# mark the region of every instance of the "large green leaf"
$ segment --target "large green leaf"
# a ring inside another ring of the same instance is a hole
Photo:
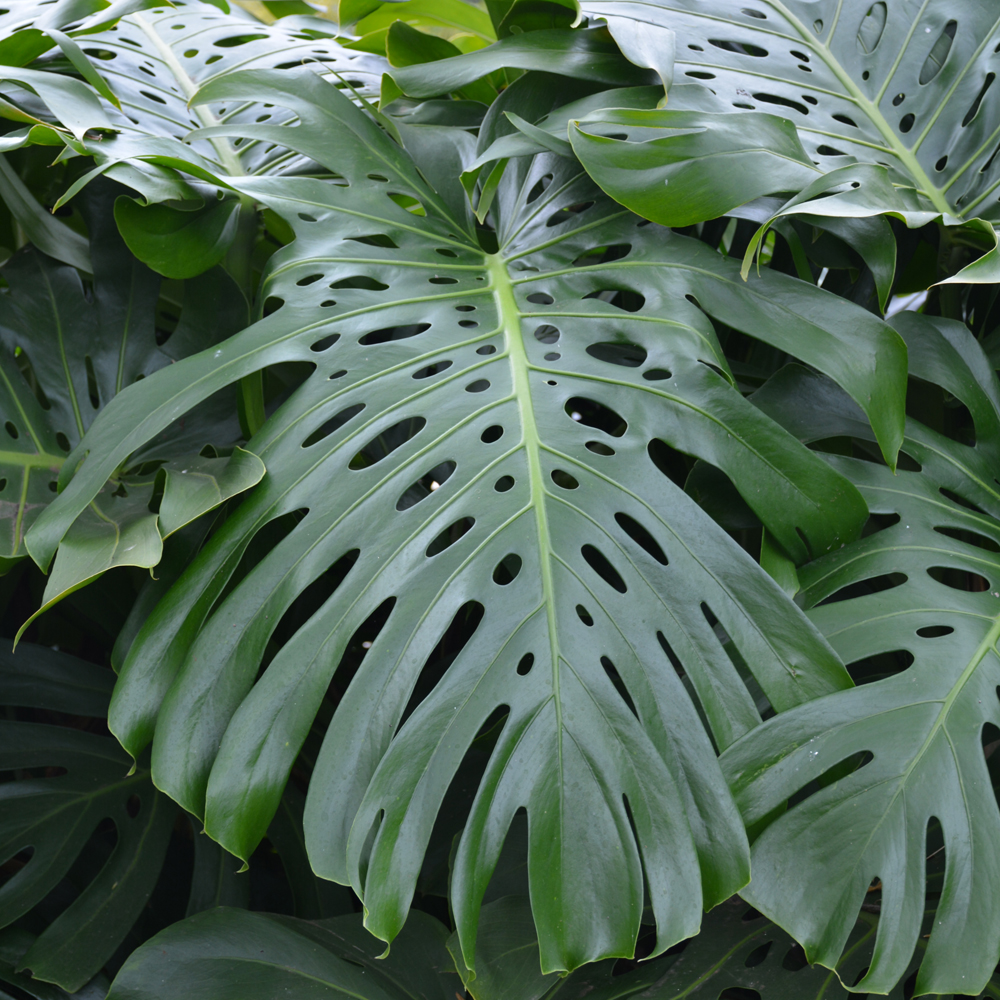
[[[706,5],[699,0],[589,0],[581,5],[589,16],[606,18],[613,31],[622,20],[638,21],[647,31],[666,28],[676,33],[676,80],[699,80],[716,94],[723,106],[776,113],[795,124],[805,149],[822,171],[832,171],[856,160],[872,168],[857,175],[860,190],[847,190],[847,201],[877,201],[878,187],[896,185],[904,197],[910,189],[930,214],[1000,219],[997,192],[1000,170],[995,162],[1000,122],[1000,100],[992,88],[994,51],[1000,30],[996,9],[973,1],[929,0],[919,5],[880,0],[761,0],[746,5],[732,0]],[[624,36],[618,38],[628,55]]]
[[[713,625],[718,621],[778,711],[847,683],[842,668],[772,581],[657,468],[648,449],[657,438],[723,467],[788,551],[800,559],[850,539],[866,513],[849,486],[733,389],[707,313],[837,375],[868,408],[890,456],[898,436],[903,349],[895,333],[871,315],[801,282],[772,273],[748,288],[734,265],[700,243],[642,223],[603,197],[575,164],[546,154],[508,171],[499,194],[499,252],[487,254],[443,202],[460,191],[455,175],[434,175],[444,196],[427,186],[407,154],[336,89],[308,71],[225,77],[201,95],[206,101],[250,100],[292,106],[302,124],[228,129],[291,147],[340,174],[344,181],[265,177],[229,182],[289,220],[297,241],[274,256],[260,295],[275,311],[223,345],[162,371],[118,397],[86,438],[86,458],[53,506],[35,522],[28,546],[43,564],[111,470],[179,414],[225,385],[278,361],[307,361],[315,371],[254,438],[269,475],[219,530],[150,617],[132,646],[116,691],[111,727],[134,754],[152,739],[157,784],[205,818],[210,834],[245,858],[266,830],[288,774],[353,634],[365,625],[371,649],[340,701],[312,779],[304,824],[315,869],[364,893],[368,928],[388,941],[401,927],[441,799],[476,733],[498,710],[509,712],[460,845],[452,891],[464,952],[471,963],[479,901],[517,807],[531,816],[531,892],[545,972],[633,951],[646,880],[663,948],[697,930],[700,909],[724,898],[745,879],[743,843],[709,740],[670,660],[686,673],[721,747],[759,722],[757,709]],[[319,608],[256,675],[270,636],[307,587]]]
[[[96,62],[121,104],[121,113],[109,110],[117,134],[83,144],[97,162],[96,172],[103,172],[138,191],[148,201],[199,197],[178,176],[169,163],[199,154],[208,168],[224,175],[286,174],[301,171],[304,161],[286,148],[253,141],[235,144],[224,138],[181,143],[192,129],[225,123],[291,119],[285,109],[261,108],[255,104],[219,102],[188,107],[191,98],[203,83],[233,70],[286,68],[309,64],[318,72],[331,75],[338,85],[370,96],[378,93],[380,75],[389,64],[376,56],[344,50],[333,38],[337,26],[320,18],[295,18],[294,25],[285,19],[267,26],[236,8],[228,17],[207,3],[198,2],[136,13],[108,29],[87,36],[85,52]],[[86,178],[70,189],[70,196],[84,183]]]
[[[451,1000],[462,986],[445,947],[446,928],[430,916],[416,912],[386,957],[380,960],[381,943],[364,931],[360,917],[353,915],[314,922],[221,907],[170,926],[130,956],[110,988],[108,1000],[178,1000],[200,994],[219,1000],[265,1000],[285,994],[301,1000],[333,1000],[344,996],[360,1000]]]
[[[17,871],[0,886],[0,926],[9,925],[46,897],[67,875],[78,887],[78,895],[18,959],[17,970],[30,969],[33,976],[74,991],[84,985],[110,957],[143,908],[156,882],[177,809],[152,786],[148,767],[129,772],[129,759],[113,739],[76,728],[7,719],[0,721],[0,769],[15,776],[0,784],[0,858],[17,860]],[[0,703],[7,706],[39,708],[76,717],[103,717],[114,678],[109,671],[41,647],[23,645],[16,656],[0,652]],[[108,853],[108,836],[97,831],[105,819],[114,825]]]
[[[729,749],[723,759],[748,824],[773,820],[753,846],[754,878],[746,897],[803,942],[810,960],[833,967],[874,877],[882,880],[881,913],[876,954],[858,988],[885,993],[904,974],[922,927],[927,827],[933,818],[941,824],[946,867],[941,898],[915,992],[971,994],[983,988],[993,969],[1000,938],[996,860],[1000,846],[1000,815],[983,749],[986,727],[1000,725],[998,637],[1000,633],[1000,492],[996,479],[1000,422],[1000,386],[986,356],[964,326],[952,321],[901,313],[897,320],[910,348],[911,371],[919,378],[942,386],[968,407],[975,423],[976,445],[962,445],[910,420],[903,449],[921,468],[896,473],[870,461],[830,456],[830,461],[857,484],[882,529],[799,570],[803,599],[813,620],[865,684],[853,691],[822,698],[770,721]],[[860,414],[828,383],[801,372],[758,394],[764,406],[807,439],[845,435],[866,436]],[[823,774],[832,781],[785,812],[771,813],[789,797]],[[864,766],[832,772],[843,760]]]
[[[142,380],[174,359],[173,343],[158,347],[155,324],[160,279],[129,253],[114,228],[110,212],[114,191],[94,189],[80,207],[91,228],[92,292],[85,288],[78,271],[28,247],[2,268],[9,292],[0,300],[0,340],[4,348],[0,371],[0,414],[4,421],[5,450],[0,453],[0,513],[4,542],[0,557],[9,560],[24,555],[23,536],[45,505],[55,498],[56,476],[72,446],[77,443],[103,406],[126,386]],[[264,467],[254,455],[237,448],[231,458],[199,454],[206,445],[231,446],[240,433],[233,418],[219,420],[217,412],[207,412],[188,426],[175,427],[154,443],[131,469],[118,469],[71,530],[45,590],[45,607],[117,564],[153,567],[161,560],[163,538],[261,479]],[[238,326],[241,296],[222,275],[191,288],[175,333],[180,354],[191,347],[189,331],[197,327],[197,349]],[[208,326],[213,319],[222,319],[222,329]]]

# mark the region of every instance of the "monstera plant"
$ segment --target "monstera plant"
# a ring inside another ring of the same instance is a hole
[[[861,994],[1000,996],[999,818],[994,753],[1000,742],[1000,270],[994,224],[1000,221],[1000,17],[973,0],[483,0],[34,4],[20,0],[0,17],[0,422],[1,607],[0,719],[0,996],[129,998],[422,997],[529,1000],[556,996],[760,999]]]

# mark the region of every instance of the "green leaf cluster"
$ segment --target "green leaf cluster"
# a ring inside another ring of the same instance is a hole
[[[0,758],[0,994],[158,1000],[189,995],[542,1000],[558,996],[759,999],[835,994],[998,996],[1000,826],[995,752],[1000,743],[1000,273],[1000,91],[994,89],[1000,18],[974,0],[483,0],[341,0],[340,5],[64,2],[38,10],[21,1],[0,17],[0,613]]]

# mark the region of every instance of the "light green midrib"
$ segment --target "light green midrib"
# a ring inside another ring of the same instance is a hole
[[[543,596],[546,609],[552,669],[552,684],[557,732],[562,732],[561,704],[559,678],[559,652],[552,571],[550,537],[545,500],[544,477],[540,459],[541,439],[533,406],[530,382],[528,376],[530,365],[524,346],[520,314],[506,262],[501,255],[489,255],[487,267],[511,367],[513,392],[519,406],[522,428],[522,443],[528,460],[531,505],[534,509],[538,534]],[[559,739],[557,764],[561,782],[562,766],[562,747]]]
[[[183,93],[185,99],[189,104],[199,88],[183,68],[170,46],[162,40],[155,28],[141,13],[132,14],[132,19],[142,30],[156,49],[159,56],[174,76]],[[222,164],[231,176],[244,176],[245,172],[239,159],[228,140],[210,137],[209,142],[216,151]],[[205,128],[219,125],[220,122],[205,105],[195,105],[193,111]]]
[[[781,3],[781,9],[799,33],[802,40],[810,43],[844,87],[850,96],[880,132],[892,151],[903,164],[936,208],[943,214],[953,215],[957,214],[939,189],[931,181],[912,151],[903,145],[876,105],[866,97],[840,65],[826,44],[816,41],[803,24]],[[886,79],[891,78],[891,72]]]

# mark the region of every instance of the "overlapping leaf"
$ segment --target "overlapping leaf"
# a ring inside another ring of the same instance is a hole
[[[656,467],[648,448],[657,437],[724,467],[788,550],[800,559],[851,538],[865,511],[844,481],[734,391],[705,311],[831,372],[865,404],[890,457],[897,441],[903,353],[897,335],[867,313],[776,274],[748,289],[734,266],[701,244],[645,225],[603,197],[573,163],[549,156],[521,162],[500,188],[500,252],[486,254],[446,206],[463,200],[442,172],[439,195],[418,175],[410,158],[339,92],[309,71],[225,77],[202,95],[207,101],[252,100],[292,107],[299,126],[245,125],[239,133],[287,146],[338,173],[343,181],[255,178],[229,183],[289,220],[297,241],[274,257],[261,294],[279,308],[209,353],[164,370],[114,402],[88,436],[84,463],[31,533],[29,548],[43,564],[110,470],[180,413],[220,388],[278,360],[308,361],[316,370],[254,438],[269,476],[229,519],[153,613],[131,648],[115,697],[111,727],[134,753],[153,737],[157,784],[205,818],[209,833],[245,858],[264,833],[292,764],[354,633],[365,626],[371,646],[334,715],[306,802],[306,832],[315,869],[364,893],[369,929],[390,940],[401,927],[441,798],[478,730],[499,711],[508,714],[459,849],[453,895],[464,951],[472,962],[477,906],[515,810],[525,805],[532,820],[532,897],[546,972],[633,950],[646,881],[664,947],[697,929],[700,907],[723,899],[744,879],[742,840],[708,739],[671,663],[688,674],[720,746],[756,724],[760,715],[712,626],[719,621],[778,710],[846,683],[842,668],[765,575]],[[270,637],[295,599],[311,586],[320,608],[255,676]],[[225,588],[256,536],[272,522],[284,524],[265,557],[251,556]]]
[[[881,914],[874,960],[858,987],[884,993],[903,975],[922,929],[926,843],[932,819],[941,824],[946,865],[941,898],[916,985],[916,993],[977,993],[991,976],[1000,939],[1000,919],[995,892],[1000,816],[983,748],[987,727],[1000,724],[998,636],[1000,632],[1000,498],[996,478],[1000,424],[1000,387],[985,355],[964,325],[902,313],[897,321],[908,342],[913,374],[943,387],[969,408],[975,424],[976,445],[962,445],[910,420],[903,448],[920,470],[892,472],[872,462],[831,456],[830,461],[857,484],[882,529],[800,570],[804,601],[813,620],[867,685],[816,701],[770,721],[729,749],[723,759],[747,822],[755,823],[815,778],[836,778],[776,819],[753,845],[754,878],[746,897],[802,941],[811,960],[833,967],[845,946],[853,921],[873,879],[881,880]],[[801,376],[760,393],[763,405],[807,439],[839,435],[865,436],[860,415],[815,377]],[[839,775],[833,769],[844,760],[864,765]]]
[[[902,208],[912,191],[930,215],[1000,218],[996,188],[1000,180],[995,160],[1000,124],[1000,95],[993,89],[995,50],[1000,23],[989,6],[933,0],[916,7],[898,0],[821,1],[765,0],[749,5],[725,2],[708,9],[696,0],[651,0],[647,2],[591,0],[581,6],[590,16],[606,18],[612,27],[623,19],[675,32],[676,79],[700,81],[717,95],[723,107],[770,112],[793,122],[811,159],[826,173],[858,160],[869,168],[824,180],[811,195],[817,214],[865,214]]]
[[[114,193],[93,191],[82,207],[90,226],[94,297],[90,298],[77,271],[27,247],[2,269],[9,291],[0,302],[0,336],[4,349],[0,366],[0,415],[3,419],[4,452],[0,453],[0,518],[4,539],[0,557],[8,561],[25,555],[23,536],[45,505],[55,499],[56,477],[71,448],[79,441],[102,407],[126,386],[148,376],[191,348],[192,341],[200,348],[239,326],[240,294],[222,274],[190,287],[171,344],[161,351],[157,343],[156,316],[160,279],[130,254],[114,229],[109,207]],[[208,445],[230,448],[240,432],[232,415],[214,405],[187,426],[172,427],[129,469],[117,470],[71,530],[46,588],[45,606],[115,565],[155,566],[161,559],[162,538],[260,480],[264,469],[256,456],[237,448],[232,458],[200,453]]]
[[[16,778],[0,784],[0,857],[14,861],[15,872],[0,888],[0,925],[10,925],[48,895],[70,873],[80,893],[19,959],[17,970],[29,969],[36,978],[59,984],[72,992],[84,985],[110,957],[143,908],[155,884],[177,810],[171,800],[154,790],[147,767],[129,775],[129,758],[112,739],[80,729],[7,719],[0,723],[0,769]],[[0,653],[0,700],[5,705],[34,707],[76,716],[103,717],[114,678],[109,671],[44,648],[25,645],[18,654]],[[101,857],[107,837],[93,839],[98,826],[107,819],[114,827],[110,852]]]

